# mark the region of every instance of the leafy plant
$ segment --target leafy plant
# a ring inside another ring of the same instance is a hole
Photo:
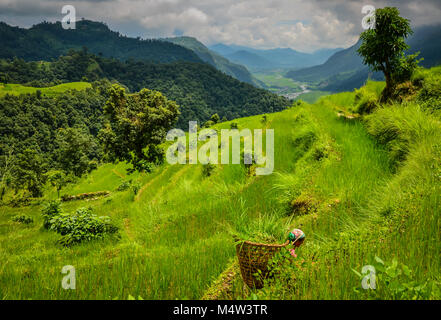
[[[370,297],[379,297],[380,295],[384,298],[394,299],[409,299],[413,300],[418,299],[437,299],[441,298],[441,283],[433,280],[417,281],[414,277],[414,272],[407,266],[394,258],[391,262],[385,262],[378,257],[375,257],[375,262],[373,265],[375,268],[376,290],[365,290],[364,294]],[[352,270],[361,280],[366,276],[353,269]],[[354,291],[361,293],[360,287],[355,287]]]
[[[136,196],[141,188],[141,184],[137,183],[136,183],[131,186],[131,187],[134,194]]]
[[[118,186],[116,190],[121,192],[122,191],[128,190],[131,186],[132,184],[132,180],[128,180],[124,181]]]
[[[202,168],[202,173],[203,177],[207,177],[211,176],[216,167],[214,164],[208,163],[206,164],[204,164]]]
[[[42,209],[43,223],[43,227],[48,230],[51,226],[51,220],[62,212],[61,207],[61,202],[58,200],[52,200],[54,201],[50,201],[45,204],[44,205]]]
[[[105,128],[99,133],[106,151],[112,160],[129,161],[133,166],[133,170],[151,172],[152,165],[161,163],[163,160],[163,150],[159,145],[164,141],[166,132],[173,126],[177,119],[179,114],[179,106],[173,101],[169,100],[160,92],[147,89],[142,89],[139,93],[127,95],[125,88],[115,83],[109,91],[109,98],[104,107],[104,113],[107,117],[107,122]]]
[[[12,221],[21,223],[25,224],[29,224],[33,223],[33,218],[27,215],[23,214],[24,215],[17,215],[12,218]]]
[[[62,238],[58,241],[63,245],[67,246],[91,240],[104,238],[107,235],[118,232],[118,228],[111,223],[109,217],[105,216],[98,216],[93,213],[91,208],[80,208],[73,214],[60,214],[51,219],[50,224],[50,230],[54,231],[62,235]]]

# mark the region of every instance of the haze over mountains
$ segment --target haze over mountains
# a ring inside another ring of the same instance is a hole
[[[220,43],[209,47],[212,50],[222,55],[231,61],[244,65],[252,71],[261,71],[275,69],[297,69],[322,64],[333,54],[341,50],[341,48],[319,50],[312,53],[306,53],[297,51],[290,48],[279,48],[263,50],[243,46],[233,45],[227,45]]]

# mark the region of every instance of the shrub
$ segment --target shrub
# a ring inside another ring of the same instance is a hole
[[[27,215],[17,215],[12,218],[12,221],[21,223],[28,224],[33,223],[33,218]]]
[[[238,123],[234,122],[233,121],[230,125],[230,129],[238,129]]]
[[[385,145],[390,153],[391,159],[395,162],[399,162],[404,160],[409,152],[410,146],[420,143],[423,138],[434,135],[441,129],[439,123],[435,118],[428,116],[420,106],[413,104],[408,105],[396,105],[379,109],[374,113],[366,117],[367,127],[368,132],[376,138],[381,143]]]
[[[44,205],[42,210],[43,222],[43,227],[48,230],[51,226],[51,220],[62,212],[61,207],[61,202],[58,200],[54,200],[48,202]]]
[[[106,235],[116,233],[118,228],[111,223],[109,217],[105,216],[97,216],[93,213],[91,208],[80,208],[73,214],[60,214],[51,219],[50,224],[50,230],[54,231],[62,235],[62,238],[58,241],[63,245],[67,246],[91,240],[104,238]]]
[[[431,109],[441,109],[441,75],[434,73],[427,74],[422,82],[422,87],[418,96],[417,100],[425,107]]]
[[[305,126],[297,130],[295,134],[292,139],[293,145],[301,150],[306,151],[310,149],[313,144],[317,139],[316,129],[312,126]]]
[[[141,185],[138,183],[136,183],[132,185],[132,190],[135,196],[136,196],[140,189],[141,189]]]
[[[398,84],[403,83],[410,80],[413,76],[413,75],[418,68],[418,63],[423,59],[417,59],[419,53],[414,53],[416,54],[405,56],[404,53],[400,59],[399,59],[394,71],[393,76],[393,80]]]
[[[377,294],[393,300],[402,299],[412,300],[421,299],[441,299],[441,283],[431,280],[427,280],[423,282],[418,282],[414,277],[414,272],[407,266],[394,259],[390,262],[385,262],[376,256],[374,266],[376,271],[376,275],[378,290],[360,290],[357,286],[354,291],[372,298],[378,298]],[[352,270],[361,280],[366,276],[353,269]]]
[[[216,167],[214,164],[208,163],[209,164],[204,164],[202,168],[202,173],[203,177],[207,177],[211,176]]]
[[[215,123],[215,122],[211,120],[209,120],[205,122],[203,126],[204,128],[208,128],[216,124]]]
[[[355,91],[355,103],[353,111],[361,115],[364,114],[368,114],[372,113],[374,109],[375,109],[379,106],[378,102],[378,98],[374,92],[370,92],[364,87],[362,87],[362,88]]]
[[[36,199],[32,198],[32,194],[27,190],[23,190],[23,191],[16,193],[9,201],[8,205],[12,207],[22,207],[31,205]]]
[[[124,191],[128,190],[131,186],[132,184],[132,180],[126,180],[128,181],[124,181],[117,187],[116,191]]]

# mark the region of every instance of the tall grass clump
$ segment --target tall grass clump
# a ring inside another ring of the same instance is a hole
[[[369,114],[373,112],[378,106],[379,108],[379,98],[377,94],[367,89],[367,87],[362,87],[362,88],[355,90],[355,97],[353,111],[361,115],[365,114]]]
[[[390,153],[391,159],[396,163],[404,161],[412,145],[419,143],[425,138],[434,134],[440,130],[440,122],[436,119],[432,117],[428,117],[427,113],[418,104],[412,103],[407,105],[399,105],[387,106],[377,110],[374,114],[365,117],[366,125],[368,132],[373,136],[381,143],[385,145]]]
[[[263,213],[259,212],[254,215],[250,214],[248,211],[245,200],[241,198],[239,201],[239,207],[230,207],[230,216],[229,223],[227,223],[226,228],[231,236],[236,239],[255,242],[272,243],[282,243],[286,241],[289,230],[291,219],[284,219],[283,214],[278,211],[274,211]]]

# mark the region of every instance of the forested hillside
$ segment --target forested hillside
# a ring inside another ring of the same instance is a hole
[[[263,85],[262,83],[252,76],[250,72],[244,66],[230,62],[229,60],[214,52],[210,50],[204,45],[195,38],[191,37],[177,37],[173,38],[165,38],[164,40],[183,46],[193,51],[205,62],[211,65],[221,71],[241,81],[260,87]]]
[[[125,60],[131,58],[145,61],[160,62],[187,61],[202,62],[192,50],[165,41],[155,40],[143,40],[139,38],[130,38],[122,35],[118,32],[111,31],[104,23],[83,20],[76,23],[76,29],[63,29],[60,22],[52,23],[45,22],[35,25],[29,29],[10,26],[0,21],[0,58],[10,58],[17,57],[29,61],[46,60],[55,59],[73,49],[79,49],[86,47],[95,54]]]
[[[62,82],[87,81],[93,81],[103,78],[117,81],[126,86],[133,92],[146,88],[160,91],[170,99],[175,101],[180,105],[181,115],[178,122],[179,127],[187,127],[189,120],[204,122],[216,112],[222,118],[232,119],[238,117],[283,110],[288,104],[287,100],[267,91],[239,81],[218,71],[207,64],[201,63],[179,62],[167,64],[158,64],[132,60],[126,62],[100,57],[84,51],[72,52],[50,63],[44,62],[28,62],[18,59],[11,61],[4,60],[0,62],[0,82],[27,84],[38,86],[53,85]]]
[[[76,22],[76,29],[63,30],[60,22],[54,23],[43,22],[28,29],[13,27],[0,21],[0,58],[10,58],[17,57],[29,61],[43,60],[48,61],[66,53],[71,49],[81,49],[86,46],[89,51],[97,55],[117,59],[124,61],[130,59],[152,62],[168,63],[176,61],[199,62],[206,62],[221,71],[237,79],[258,86],[262,86],[249,72],[244,66],[232,63],[225,58],[211,51],[196,39],[189,37],[181,37],[162,39],[152,39],[130,38],[113,31],[104,23],[85,20]]]
[[[103,153],[97,136],[103,124],[102,108],[107,99],[107,91],[111,84],[103,80],[92,85],[85,83],[72,83],[50,88],[34,88],[34,92],[28,93],[31,88],[14,85],[0,100],[0,171],[2,178],[1,199],[5,190],[5,184],[17,191],[27,191],[34,197],[41,195],[43,185],[47,180],[47,173],[52,170],[63,170],[65,175],[80,176],[96,168],[103,159]],[[14,159],[15,171],[8,172],[8,163]]]

